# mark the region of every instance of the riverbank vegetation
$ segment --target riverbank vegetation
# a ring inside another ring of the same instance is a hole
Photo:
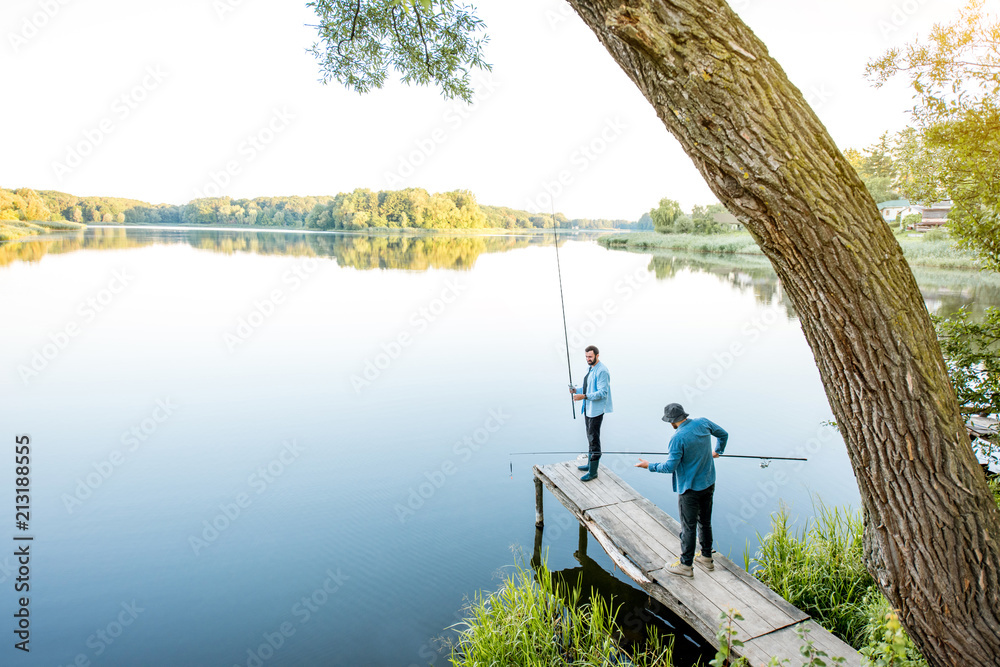
[[[815,518],[799,533],[791,526],[787,509],[783,508],[772,516],[772,528],[767,535],[759,537],[759,548],[754,556],[744,555],[745,565],[759,579],[792,604],[809,614],[822,626],[861,652],[874,665],[894,665],[898,667],[924,667],[926,663],[900,626],[898,619],[863,563],[863,521],[861,515],[842,508],[827,508],[818,504]]]
[[[677,251],[719,254],[764,255],[748,231],[738,231],[713,235],[675,233],[637,232],[604,236],[597,241],[606,248],[642,251]],[[929,232],[918,236],[910,236],[902,232],[896,236],[907,260],[912,265],[927,266],[952,269],[981,269],[981,262],[974,253],[958,248],[946,234]]]
[[[582,585],[570,587],[556,581],[544,563],[535,570],[527,570],[518,566],[497,592],[488,595],[478,594],[466,611],[466,619],[455,627],[459,634],[452,644],[451,663],[458,667],[481,667],[503,665],[508,667],[554,665],[602,666],[612,664],[629,664],[638,667],[672,667],[672,644],[652,631],[644,647],[625,647],[621,641],[622,633],[616,621],[616,611],[599,596],[591,596],[589,603],[582,603]]]
[[[51,221],[29,222],[17,220],[6,220],[0,219],[0,241],[10,241],[55,231],[73,231],[86,229],[86,225],[78,223],[63,221]]]
[[[815,518],[797,533],[791,525],[787,508],[783,508],[772,516],[771,532],[759,537],[759,547],[754,557],[744,554],[744,565],[759,579],[791,603],[809,614],[821,625],[861,652],[874,666],[923,667],[927,664],[901,626],[896,614],[863,564],[863,521],[860,513],[841,508],[827,508],[819,503]],[[1000,507],[1000,480],[994,479],[989,484]]]
[[[334,230],[399,229],[518,230],[553,228],[553,216],[500,206],[480,205],[472,193],[464,190],[432,194],[421,188],[377,192],[366,189],[326,196],[259,197],[251,199],[233,199],[229,197],[198,198],[182,205],[152,204],[137,200],[109,197],[81,197],[61,192],[20,188],[16,190],[0,189],[0,221],[66,221],[82,223],[178,225]],[[645,220],[635,221],[580,218],[571,219],[557,212],[554,217],[557,226],[564,229],[631,229],[652,228]]]

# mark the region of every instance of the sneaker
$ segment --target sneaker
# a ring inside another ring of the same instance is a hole
[[[694,576],[693,566],[683,564],[678,560],[665,568],[670,573],[691,578]]]
[[[711,571],[715,569],[713,557],[709,556],[705,556],[700,553],[694,557],[694,562],[700,564],[707,570]]]

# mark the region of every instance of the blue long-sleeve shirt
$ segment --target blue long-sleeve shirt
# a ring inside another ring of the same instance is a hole
[[[716,450],[720,455],[724,452],[728,439],[728,433],[718,425],[705,418],[687,419],[680,425],[669,443],[667,461],[660,463],[650,463],[648,468],[651,472],[672,473],[673,490],[680,494],[690,490],[701,491],[715,483],[716,476],[711,444],[711,435],[717,438]]]
[[[576,393],[586,393],[586,399],[582,400],[581,413],[588,417],[593,417],[613,411],[613,406],[610,387],[610,374],[604,363],[599,361],[591,367],[584,381],[586,388],[577,387]]]

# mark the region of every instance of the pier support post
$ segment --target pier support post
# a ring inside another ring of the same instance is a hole
[[[544,526],[543,505],[543,484],[540,478],[536,475],[534,478],[535,492],[535,507],[536,511],[535,524],[536,528],[541,528]]]
[[[588,537],[589,531],[585,525],[581,522],[579,525],[578,544],[578,553],[582,559],[587,556]]]

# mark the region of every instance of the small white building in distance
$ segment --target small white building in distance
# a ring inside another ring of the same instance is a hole
[[[921,222],[917,224],[917,229],[927,229],[939,227],[947,223],[948,214],[953,204],[950,200],[931,203],[927,205],[912,204],[907,200],[891,200],[877,204],[880,214],[887,223],[892,223],[905,218],[909,215],[918,214],[922,215]]]

